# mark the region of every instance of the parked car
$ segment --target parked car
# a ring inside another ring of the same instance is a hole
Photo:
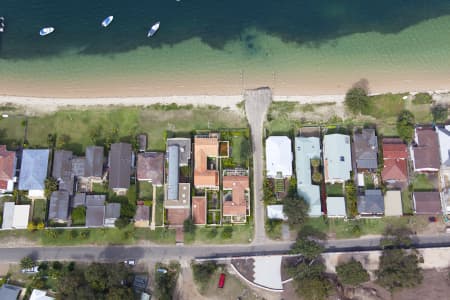
[[[427,219],[429,219],[429,222],[436,222],[437,220],[437,218],[433,216],[431,216]]]
[[[224,287],[226,275],[223,273],[221,273],[220,276],[218,286],[218,288],[222,288]]]
[[[167,269],[163,268],[159,268],[155,271],[159,273],[166,274],[167,273]]]
[[[22,269],[21,272],[27,274],[33,274],[38,273],[39,269],[39,267],[37,266],[33,266],[35,267],[24,269]]]
[[[125,260],[124,263],[125,264],[130,266],[134,266],[136,265],[136,261],[133,259],[127,259],[129,260]]]

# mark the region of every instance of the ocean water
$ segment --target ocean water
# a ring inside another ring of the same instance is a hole
[[[296,84],[296,79],[332,80],[342,75],[361,76],[391,76],[412,72],[416,74],[447,73],[450,68],[450,1],[438,0],[275,0],[184,0],[110,1],[2,0],[0,4],[0,14],[6,18],[6,32],[0,35],[0,77],[29,84],[36,81],[57,81],[72,87],[83,81],[105,83],[105,78],[111,78],[128,85],[181,86],[193,81],[197,84],[213,80],[215,85],[245,87],[249,83],[282,87]],[[161,28],[155,36],[149,39],[146,34],[151,25],[157,21],[161,21]],[[45,37],[38,36],[39,29],[46,26],[56,27],[55,33]],[[102,18],[114,14],[114,22],[106,29],[100,26]]]

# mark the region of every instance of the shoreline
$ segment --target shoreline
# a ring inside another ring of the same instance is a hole
[[[244,100],[242,95],[231,95],[227,96],[217,95],[202,95],[143,97],[97,97],[87,98],[83,97],[73,98],[33,97],[9,96],[0,95],[0,105],[11,105],[25,108],[26,112],[50,113],[63,108],[77,108],[84,109],[90,107],[122,106],[126,107],[135,106],[148,106],[157,104],[170,105],[168,104],[205,106],[212,105],[222,108],[226,108],[234,110],[238,110],[238,104]],[[329,102],[342,103],[345,99],[345,94],[313,95],[279,95],[273,94],[273,101],[278,102],[286,101],[291,102],[297,102],[300,104],[316,104]],[[450,90],[442,90],[428,91],[424,90],[433,96],[437,101],[444,95],[448,95]],[[424,91],[418,90],[410,91],[403,93],[413,94]],[[369,95],[377,95],[383,93],[372,93]]]

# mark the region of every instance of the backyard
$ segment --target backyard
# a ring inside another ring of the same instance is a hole
[[[155,224],[156,226],[160,226],[164,225],[164,188],[162,187],[156,187],[156,199],[155,218]]]
[[[143,132],[147,133],[149,138],[148,142],[151,150],[165,150],[166,131],[177,132],[190,132],[197,129],[213,128],[242,127],[247,126],[244,116],[241,112],[210,106],[195,107],[191,105],[186,106],[170,105],[162,105],[158,104],[145,107],[110,107],[82,109],[64,109],[51,114],[26,117],[12,112],[9,118],[0,119],[2,130],[0,136],[0,143],[4,143],[10,146],[16,146],[22,142],[24,137],[24,121],[28,119],[28,142],[31,147],[48,147],[48,134],[55,134],[59,136],[66,135],[62,149],[73,150],[75,154],[83,154],[86,146],[94,144],[102,145],[120,141],[135,143],[137,134]]]
[[[46,207],[47,203],[45,199],[36,199],[35,201],[34,199],[34,203],[32,219],[35,223],[45,222],[46,212]]]
[[[437,179],[434,175],[420,174],[415,174],[413,180],[412,179],[413,190],[416,191],[429,191],[436,190],[437,188]]]
[[[326,190],[327,196],[335,197],[339,197],[344,195],[343,192],[343,184],[337,183],[335,184],[326,184]]]
[[[138,183],[139,197],[138,195],[139,200],[153,200],[153,185],[149,182],[143,181],[139,181]]]

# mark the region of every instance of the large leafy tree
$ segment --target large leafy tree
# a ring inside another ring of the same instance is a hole
[[[33,267],[35,264],[34,260],[30,257],[27,256],[27,257],[22,258],[20,264],[21,268],[25,269],[29,269]]]
[[[384,287],[392,291],[398,289],[408,287],[413,287],[421,283],[423,279],[422,269],[419,267],[420,257],[418,253],[415,249],[407,249],[411,246],[410,229],[403,227],[391,227],[393,226],[387,228],[384,238],[382,240],[383,252],[380,258],[379,267],[376,273],[377,277],[377,282]]]
[[[308,216],[308,212],[309,208],[307,202],[302,198],[296,195],[296,193],[291,194],[283,200],[283,211],[287,218],[288,218],[288,222],[291,227],[295,227],[304,224]]]
[[[324,248],[323,246],[314,241],[307,238],[302,238],[302,237],[297,239],[295,243],[292,245],[291,250],[292,253],[301,254],[308,260],[312,260],[316,258],[323,252]]]
[[[370,105],[370,99],[368,95],[367,90],[361,87],[355,86],[350,89],[346,94],[345,99],[345,105],[349,111],[355,114],[357,114],[367,112]]]
[[[338,265],[336,268],[337,275],[339,280],[342,284],[353,285],[358,285],[369,280],[369,273],[365,270],[360,262],[353,259],[348,262]]]
[[[414,132],[414,128],[415,120],[414,116],[411,112],[407,110],[403,110],[399,115],[397,121],[397,130],[399,137],[405,141],[405,142],[409,143],[412,141]]]

